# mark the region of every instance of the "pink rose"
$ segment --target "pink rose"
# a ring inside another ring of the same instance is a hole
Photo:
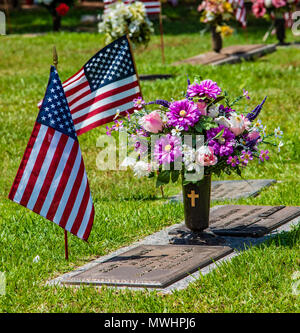
[[[256,17],[263,17],[266,13],[266,8],[264,6],[264,2],[256,1],[258,2],[256,2],[252,5],[252,9],[253,13]]]
[[[282,0],[272,0],[272,3],[275,8],[279,8],[284,6],[286,5],[286,1]]]
[[[200,101],[196,103],[197,107],[201,114],[202,115],[207,115],[207,105],[204,101]]]
[[[158,112],[156,111],[154,111],[149,114],[144,116],[141,120],[141,123],[144,129],[147,131],[155,134],[163,130],[163,123],[161,118]]]
[[[215,165],[218,161],[217,157],[214,154],[214,150],[212,147],[208,147],[202,146],[201,148],[197,150],[196,155],[196,163],[202,166],[210,166]]]

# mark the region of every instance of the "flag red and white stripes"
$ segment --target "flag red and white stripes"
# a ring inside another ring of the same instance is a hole
[[[245,28],[247,24],[246,17],[246,8],[244,2],[244,0],[229,0],[229,3],[234,4],[234,5],[236,8],[235,12],[235,16],[238,22],[240,22],[242,26],[243,27]]]
[[[22,161],[9,195],[10,199],[28,208],[38,214],[52,221],[61,227],[82,239],[87,240],[92,227],[94,216],[94,209],[87,178],[78,141],[64,134],[42,124],[36,123],[31,136]]]
[[[144,3],[146,12],[148,16],[160,14],[161,10],[161,5],[160,1],[148,0],[137,0]],[[104,13],[110,12],[109,11],[109,6],[114,3],[118,1],[116,0],[104,0]],[[121,0],[125,3],[123,4],[129,4],[135,2],[135,0]]]
[[[123,36],[105,47],[94,56],[75,74],[63,83],[63,87],[69,106],[71,112],[77,136],[99,126],[113,121],[117,113],[124,116],[127,112],[132,113],[134,110],[134,104],[133,100],[141,96],[141,92],[139,82],[134,63],[133,57],[127,37]],[[40,102],[39,107],[41,106],[42,102]]]
[[[41,108],[18,171],[9,194],[10,199],[44,217],[80,238],[84,240],[88,239],[94,221],[94,208],[80,148],[66,99],[56,70],[52,67],[51,74],[46,94]]]
[[[118,111],[122,115],[126,111],[131,113],[134,109],[133,100],[141,95],[138,80],[136,74],[134,74],[127,78],[114,82],[92,92],[91,91],[83,69],[81,69],[76,75],[63,83],[63,87],[69,104],[77,135],[80,135],[94,128],[112,121]]]

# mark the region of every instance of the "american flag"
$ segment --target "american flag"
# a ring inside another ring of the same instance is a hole
[[[78,72],[63,83],[64,92],[67,98],[70,109],[75,126],[76,134],[80,135],[101,125],[111,122],[117,113],[123,116],[127,110],[130,114],[134,109],[133,99],[141,96],[141,92],[132,54],[129,42],[125,35],[105,47],[90,59]]]
[[[161,10],[161,5],[160,1],[148,0],[137,0],[144,3],[146,12],[148,16],[160,14]],[[104,0],[104,13],[110,12],[109,11],[109,6],[114,3],[118,1],[119,0]],[[125,3],[123,4],[129,4],[135,2],[135,0],[121,0]]]
[[[55,223],[83,240],[87,240],[91,230],[94,218],[94,208],[91,196],[87,177],[76,133],[68,104],[56,69],[52,65],[47,89],[33,130],[9,195],[10,199]]]
[[[243,28],[245,28],[247,24],[246,17],[246,8],[244,2],[244,0],[229,0],[229,3],[234,5],[235,8],[236,6],[235,15],[235,16],[238,22],[240,22]]]

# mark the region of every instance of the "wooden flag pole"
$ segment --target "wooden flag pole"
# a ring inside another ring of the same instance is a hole
[[[69,257],[68,252],[68,235],[66,230],[64,230],[65,249],[65,258],[67,261]],[[53,64],[57,70],[58,67],[58,58],[57,51],[55,46],[53,46]]]
[[[165,59],[164,44],[163,31],[163,27],[162,10],[162,5],[160,2],[160,6],[159,23],[160,27],[161,43],[161,47],[162,59],[162,63],[165,64]]]
[[[139,87],[141,96],[143,99],[142,91],[141,89],[139,77],[136,64],[134,55],[130,39],[128,34],[127,33],[126,38],[127,38],[130,49],[130,50],[132,57],[134,67],[136,74]]]

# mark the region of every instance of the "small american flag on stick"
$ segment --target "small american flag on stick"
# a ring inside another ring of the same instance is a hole
[[[133,99],[141,97],[141,91],[133,57],[127,36],[123,36],[102,49],[96,54],[75,74],[63,83],[63,87],[70,109],[74,123],[77,135],[80,135],[101,125],[111,122],[117,113],[123,115],[127,112],[131,113],[134,109]]]
[[[161,5],[160,1],[148,0],[137,0],[140,2],[144,3],[145,7],[146,13],[148,16],[160,14],[161,10]],[[109,11],[109,6],[118,1],[119,0],[104,0],[104,13],[110,12]],[[135,2],[135,0],[121,0],[125,3],[123,4],[130,4]]]
[[[238,22],[240,22],[243,28],[245,28],[247,24],[246,17],[246,10],[244,2],[244,0],[229,0],[229,3],[233,4],[237,7],[235,11],[235,16]]]
[[[76,133],[68,104],[56,69],[52,65],[47,89],[37,119],[11,190],[9,196],[11,200],[29,209],[55,223],[83,240],[87,240],[91,230],[94,218],[94,208],[91,196],[87,177]]]

